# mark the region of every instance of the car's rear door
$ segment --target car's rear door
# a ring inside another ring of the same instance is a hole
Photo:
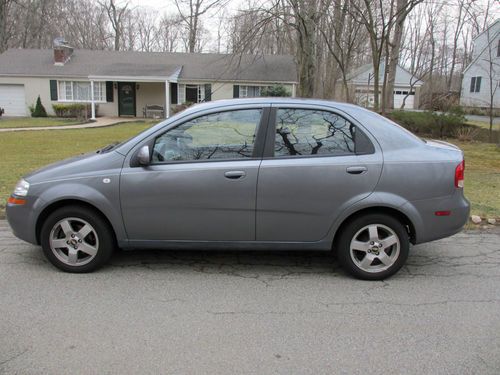
[[[259,172],[257,195],[257,217],[256,240],[261,241],[318,241],[326,236],[335,218],[346,208],[369,195],[377,184],[381,171],[383,158],[378,148],[363,129],[345,114],[321,107],[313,107],[306,105],[274,105],[271,113],[264,157]]]
[[[129,240],[134,241],[164,240],[185,241],[247,241],[255,239],[256,184],[263,146],[257,143],[259,127],[264,133],[270,106],[253,106],[219,111],[192,118],[156,136],[152,142],[153,152],[151,166],[125,166],[121,175],[120,194],[123,217]]]

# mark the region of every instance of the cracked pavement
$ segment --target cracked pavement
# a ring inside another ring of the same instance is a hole
[[[500,232],[466,232],[444,240],[412,247],[407,265],[393,278],[380,282],[359,281],[348,277],[329,254],[298,252],[226,252],[150,251],[116,252],[108,266],[96,273],[83,275],[67,274],[54,269],[44,258],[40,248],[20,241],[12,235],[5,221],[0,221],[0,374],[208,374],[269,374],[500,374]]]

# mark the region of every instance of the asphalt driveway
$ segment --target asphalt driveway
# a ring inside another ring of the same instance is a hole
[[[0,221],[0,373],[11,374],[270,374],[496,374],[500,373],[500,235],[493,233],[465,233],[434,243],[413,247],[407,266],[398,275],[384,282],[363,282],[347,277],[329,255],[302,253],[169,252],[149,251],[119,252],[113,258],[110,266],[94,274],[74,275],[59,272],[46,262],[38,248],[15,239],[10,233],[5,221]]]

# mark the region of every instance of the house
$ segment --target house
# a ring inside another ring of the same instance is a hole
[[[394,109],[402,108],[404,102],[404,109],[417,109],[419,106],[420,86],[424,83],[399,65],[397,66],[394,89]],[[354,93],[354,100],[356,104],[366,107],[374,107],[374,79],[373,66],[371,63],[362,66],[351,73],[347,78],[348,84],[350,87],[350,91]],[[379,93],[381,94],[383,79],[385,72],[385,63],[381,63],[379,70]]]
[[[466,107],[489,107],[491,99],[490,77],[492,81],[493,101],[493,108],[500,108],[500,18],[474,39],[473,44],[472,62],[468,65],[464,71],[462,81],[460,104]]]
[[[0,55],[0,107],[5,108],[5,116],[29,116],[28,106],[35,104],[38,95],[50,115],[54,113],[52,105],[58,103],[91,103],[93,119],[98,105],[98,115],[109,116],[144,116],[146,107],[157,109],[164,116],[168,117],[177,105],[187,102],[195,103],[219,99],[260,96],[261,88],[279,84],[285,86],[291,95],[295,96],[297,81],[297,70],[292,56],[263,55],[198,54],[120,51],[74,50],[63,41],[56,39],[53,49],[10,49]]]

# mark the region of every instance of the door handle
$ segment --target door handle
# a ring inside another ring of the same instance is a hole
[[[246,174],[244,171],[228,171],[224,173],[224,176],[229,179],[238,179],[243,177],[247,175]]]
[[[346,172],[350,174],[361,174],[366,172],[367,170],[368,169],[364,166],[352,166],[347,168],[346,167]]]

